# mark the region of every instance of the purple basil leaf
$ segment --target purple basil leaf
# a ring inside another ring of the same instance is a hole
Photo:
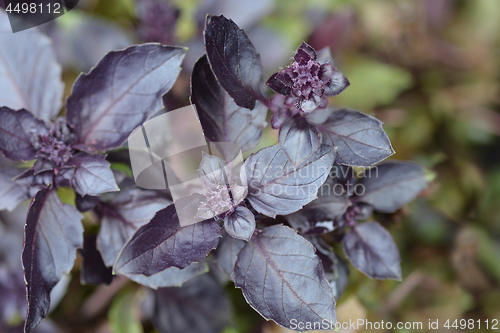
[[[220,226],[213,220],[207,220],[181,227],[175,206],[172,204],[158,212],[149,223],[141,227],[125,245],[115,263],[114,270],[115,274],[140,274],[149,276],[171,267],[184,268],[193,262],[197,262],[206,257],[211,250],[217,247],[220,235]],[[189,196],[177,200],[175,204],[183,206],[179,201],[192,200]]]
[[[215,258],[215,254],[207,257],[206,261],[208,266],[209,272],[210,275],[215,278],[215,279],[219,285],[223,286],[230,282],[230,280],[226,273],[221,269],[220,265],[216,262]],[[231,238],[233,237],[228,237]]]
[[[266,84],[270,89],[282,95],[290,95],[291,93],[291,88],[282,83],[283,82],[275,77],[279,73],[275,73],[267,80]]]
[[[286,121],[281,127],[279,133],[279,141],[281,148],[288,157],[294,166],[298,165],[310,158],[319,148],[321,144],[321,134],[315,125],[308,122],[304,117],[298,115]]]
[[[145,44],[130,47],[124,50],[110,52],[87,74],[81,74],[74,83],[71,94],[66,103],[68,122],[75,130],[80,144],[87,145],[101,151],[120,147],[132,131],[149,117],[161,109],[162,97],[173,85],[181,69],[180,65],[186,52],[184,48],[164,46],[157,44]]]
[[[153,218],[157,211],[161,210],[171,203],[171,202],[158,192],[145,190],[137,188],[130,188],[120,192],[112,199],[108,202],[102,203],[100,212],[102,215],[100,228],[97,239],[97,247],[101,253],[105,264],[109,267],[113,266],[120,251],[125,244],[134,234],[139,228],[146,224]]]
[[[230,302],[225,292],[209,274],[204,274],[189,281],[179,288],[162,288],[154,292],[153,312],[151,318],[154,326],[160,332],[179,333],[192,332],[221,333],[228,324],[231,317],[231,309]]]
[[[330,81],[325,87],[325,96],[335,96],[339,94],[345,90],[350,84],[350,83],[344,74],[339,71],[335,70],[331,75],[331,77]]]
[[[274,129],[280,129],[281,127],[286,121],[300,112],[300,110],[296,107],[295,98],[290,96],[286,96],[275,94],[270,100],[270,109],[272,110],[273,114],[270,119],[271,127]]]
[[[311,237],[310,240],[316,249],[316,253],[322,262],[325,273],[325,276],[330,283],[335,298],[337,302],[342,295],[348,283],[349,270],[346,262],[341,258],[335,254],[333,248],[326,243],[321,237]]]
[[[334,219],[343,214],[346,210],[351,204],[348,198],[348,195],[343,186],[338,185],[334,182],[329,180],[322,185],[318,190],[317,194],[318,198],[305,206],[305,210],[316,210],[320,211],[324,214],[327,219]]]
[[[36,119],[32,114],[25,110],[14,111],[6,107],[0,107],[0,152],[4,154],[7,158],[18,161],[25,161],[32,160],[36,158],[37,149],[35,147],[37,136],[38,134],[45,133],[47,130],[43,121]]]
[[[206,19],[206,23],[204,35],[205,39],[205,47],[208,60],[214,73],[221,85],[229,94],[238,106],[253,110],[257,100],[263,101],[265,99],[262,94],[263,79],[262,68],[260,57],[252,43],[244,31],[237,26],[232,20],[226,18],[222,15],[218,16],[212,16],[208,15]]]
[[[24,205],[12,212],[0,211],[0,234],[2,238],[0,245],[0,331],[4,332],[11,322],[15,319],[16,323],[18,317],[26,312],[26,291],[21,262],[19,259],[22,251],[23,237],[23,227],[21,222],[26,215],[27,210]]]
[[[234,270],[234,276],[235,286],[241,289],[248,303],[266,319],[271,319],[283,327],[292,328],[291,318],[299,319],[304,322],[320,322],[324,320],[336,324],[335,302],[330,285],[325,277],[321,261],[317,256],[313,245],[290,228],[280,225],[275,225],[255,234],[252,239],[239,253]]]
[[[73,156],[67,163],[67,165],[76,167],[74,175],[71,180],[71,184],[77,193],[83,196],[87,195],[94,196],[107,192],[115,191],[119,191],[109,162],[105,160],[104,156],[98,155],[91,155],[81,152]]]
[[[324,63],[329,63],[333,66],[334,65],[333,56],[332,56],[330,47],[327,46],[317,51],[316,50],[317,59],[316,59],[319,63],[323,64]]]
[[[41,158],[39,157],[35,162],[33,166],[33,167],[35,174],[42,172],[53,170],[56,168],[56,163],[53,162],[42,157]]]
[[[137,188],[129,188],[117,194],[111,201],[101,204],[100,213],[102,214],[101,225],[97,240],[98,246],[97,246],[105,260],[107,266],[113,266],[120,251],[127,241],[132,237],[136,230],[147,223],[152,219],[156,212],[166,207],[170,202],[160,192],[144,190]],[[181,270],[177,268],[173,267],[152,275],[148,277],[143,275],[125,274],[129,279],[153,289],[161,287],[179,286],[186,281],[207,271],[206,263],[194,263]]]
[[[83,227],[80,221],[83,216],[72,206],[62,203],[56,191],[52,187],[48,187],[36,194],[31,204],[27,217],[25,229],[25,238],[22,259],[26,283],[28,309],[25,327],[25,332],[31,332],[48,313],[50,306],[50,292],[64,274],[72,269],[76,256],[76,249],[83,247]]]
[[[47,122],[56,116],[61,109],[64,84],[61,79],[62,68],[57,62],[50,40],[35,28],[13,34],[9,32],[0,32],[0,88],[0,106],[6,106],[13,109],[25,109],[29,111],[37,118]],[[8,19],[6,14],[0,10],[0,21]]]
[[[12,211],[0,211],[0,233],[2,236],[2,240],[0,243],[0,261],[4,267],[15,270],[22,273],[22,268],[21,261],[19,260],[22,252],[23,244],[24,224],[19,222],[24,221],[28,211],[28,205],[22,204]],[[23,284],[23,299],[26,300],[25,296],[25,287]],[[22,274],[21,275],[21,280],[23,280]]]
[[[389,232],[378,223],[371,221],[370,222],[362,223],[352,228],[350,232],[346,234],[343,240],[343,246],[344,252],[351,263],[359,270],[371,278],[380,279],[390,279],[401,280],[402,276],[401,268],[400,264],[401,260],[398,248]]]
[[[367,171],[361,176],[360,183],[363,187],[365,193],[360,197],[357,200],[371,204],[375,210],[385,213],[392,213],[399,209],[412,200],[427,187],[427,182],[424,167],[416,163],[411,162],[389,161],[381,164]]]
[[[344,215],[339,217],[336,221],[336,224],[339,229],[343,228],[346,224],[350,224],[354,221],[366,221],[372,216],[373,212],[373,208],[370,204],[364,203],[355,203],[349,207]],[[351,196],[351,202],[355,201]]]
[[[382,127],[382,122],[373,117],[357,111],[346,109],[342,109],[332,113],[332,115],[322,124],[318,126],[323,135],[323,143],[337,147],[337,152],[336,163],[341,164],[360,166],[372,166],[395,153],[388,138]]]
[[[15,183],[28,188],[28,196],[31,198],[35,196],[38,191],[42,190],[53,183],[54,179],[54,172],[50,171],[42,172],[34,176],[34,171],[32,167],[31,169],[28,169],[20,175],[15,177],[14,180]]]
[[[317,194],[318,198],[309,203],[301,210],[286,216],[286,219],[293,228],[303,234],[307,234],[318,235],[329,232],[334,230],[334,220],[343,214],[351,204],[349,198],[342,185],[338,184],[331,180],[327,180],[318,190]]]
[[[249,241],[252,236],[255,229],[255,217],[253,213],[248,209],[239,205],[231,214],[225,217],[224,222],[224,226],[226,231],[231,237],[242,240]]]
[[[10,333],[6,328],[10,327],[9,323],[18,318],[17,316],[21,313],[25,311],[26,303],[25,285],[21,269],[13,269],[0,265],[0,272],[0,331]],[[23,332],[22,327],[20,327],[17,332]],[[4,237],[8,235],[1,235]]]
[[[348,87],[350,83],[346,77],[339,71],[333,66],[334,63],[330,48],[329,47],[325,47],[317,52],[317,61],[322,64],[328,63],[322,66],[325,74],[331,78],[330,82],[325,86],[325,96],[334,96],[339,94]]]
[[[131,274],[125,275],[130,279],[140,284],[152,289],[156,289],[166,287],[179,287],[188,281],[200,275],[207,273],[209,270],[207,263],[203,261],[198,263],[193,263],[183,269],[179,269],[175,267],[171,267],[165,270],[150,276],[146,276],[138,274],[137,275]]]
[[[60,169],[58,173],[56,174],[55,175],[53,183],[56,187],[71,187],[73,186],[72,181],[75,175],[76,169],[75,167],[71,167],[65,166]]]
[[[226,275],[233,281],[233,270],[237,259],[237,255],[246,244],[246,242],[242,240],[236,239],[224,233],[217,250],[215,252],[215,259],[219,266]]]
[[[301,45],[298,47],[294,56],[294,60],[297,62],[301,63],[306,62],[310,60],[315,60],[317,59],[317,55],[315,50],[308,44],[303,41],[302,41]]]
[[[340,109],[326,106],[328,107],[323,108],[319,108],[307,115],[307,120],[312,123],[317,125],[326,122],[327,119],[331,116],[333,112],[334,112]]]
[[[33,332],[34,333],[61,333],[61,331],[59,327],[52,321],[49,319],[41,323]],[[9,333],[15,333],[13,332],[6,332]]]
[[[262,137],[262,129],[267,126],[266,118],[267,112],[267,108],[260,102],[256,103],[255,108],[250,111],[235,104],[231,97],[222,88],[212,72],[206,56],[202,56],[197,62],[194,67],[191,80],[191,101],[195,106],[205,135],[211,142],[231,142],[235,143],[244,151],[250,150],[256,146]]]
[[[207,154],[204,152],[202,152],[202,160],[198,169],[197,172],[198,177],[206,188],[214,189],[219,186],[226,186],[230,183],[231,179],[230,180],[231,175],[226,171],[229,171],[227,167],[227,163],[219,157]]]
[[[334,265],[329,267],[330,268],[325,269],[325,274],[330,283],[332,289],[336,300],[340,299],[344,292],[348,284],[349,270],[348,266],[345,260],[341,258],[334,254],[334,255],[337,260]]]
[[[25,187],[18,184],[13,181],[13,178],[19,175],[23,171],[20,169],[9,168],[5,168],[0,171],[0,210],[7,210],[11,211],[18,206],[17,205],[23,201],[28,199],[28,189]]]
[[[339,185],[332,185],[337,187],[342,186],[349,197],[353,194],[356,184],[357,184],[356,179],[356,173],[354,169],[350,166],[342,165],[335,163],[332,168],[330,175],[333,179],[334,183]]]
[[[98,285],[102,283],[109,285],[113,278],[112,271],[111,267],[106,267],[103,261],[102,257],[100,253],[96,247],[96,235],[90,235],[85,238],[83,248],[80,252],[83,258],[83,263],[81,268],[81,272],[80,279],[81,283],[85,285]]]
[[[252,155],[245,161],[245,168],[248,187],[248,194],[247,198],[253,207],[259,212],[271,217],[278,215],[288,215],[298,210],[316,198],[317,191],[326,179],[334,160],[334,155],[330,146],[322,145],[318,151],[306,161],[296,167],[292,166],[285,153],[280,148],[278,144],[263,149]]]

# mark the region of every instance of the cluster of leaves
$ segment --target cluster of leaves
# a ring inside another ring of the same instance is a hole
[[[346,255],[356,267],[371,277],[383,279],[401,279],[399,252],[389,233],[377,223],[369,222],[357,225],[357,221],[369,218],[372,209],[384,212],[396,211],[419,194],[427,184],[423,167],[412,163],[392,162],[376,166],[377,176],[345,180],[340,194],[319,195],[332,182],[341,182],[342,177],[332,175],[334,163],[345,165],[370,166],[391,155],[393,150],[379,120],[357,111],[327,109],[325,96],[338,94],[348,86],[348,80],[327,61],[319,64],[314,50],[304,42],[297,50],[294,64],[268,79],[268,85],[281,94],[269,100],[265,96],[259,56],[247,36],[231,21],[222,16],[209,16],[206,21],[205,38],[206,55],[199,59],[193,70],[191,84],[191,100],[196,106],[206,138],[213,142],[236,142],[244,151],[258,144],[263,120],[259,115],[266,106],[273,110],[272,124],[280,129],[279,144],[261,150],[249,157],[242,167],[242,179],[246,180],[246,189],[234,189],[226,162],[214,156],[204,155],[198,174],[205,186],[206,198],[190,196],[187,201],[201,203],[190,213],[208,220],[181,228],[174,204],[157,213],[151,222],[140,228],[122,250],[114,267],[116,273],[152,275],[171,267],[184,269],[217,247],[221,233],[216,220],[223,219],[225,232],[216,253],[216,259],[224,271],[242,291],[248,303],[263,316],[285,327],[290,327],[289,317],[311,322],[325,320],[335,322],[335,298],[340,296],[345,285],[347,270],[340,268],[340,261],[320,236],[325,232],[334,232],[343,242]],[[303,237],[289,227],[277,224],[262,229],[256,228],[256,221],[265,216],[272,218],[284,215],[292,227],[301,232]],[[367,190],[358,196],[351,189],[356,183]],[[161,228],[166,225],[176,226],[171,230]],[[344,173],[354,173],[348,166]],[[296,222],[308,226],[301,229]],[[238,120],[246,116],[245,124]]]
[[[2,208],[12,210],[23,200],[33,198],[26,221],[22,259],[27,287],[28,310],[26,321],[26,331],[32,331],[46,315],[50,306],[50,292],[65,272],[69,272],[74,264],[77,249],[83,247],[82,215],[75,207],[62,203],[56,191],[58,187],[72,187],[78,195],[77,207],[83,210],[91,201],[102,212],[103,230],[100,239],[108,260],[117,245],[115,238],[126,237],[128,233],[113,229],[120,212],[129,209],[128,200],[144,207],[143,211],[134,215],[127,212],[130,219],[124,227],[134,230],[134,222],[140,223],[144,218],[148,219],[147,210],[152,204],[155,211],[167,204],[166,200],[131,190],[122,192],[106,204],[97,205],[98,201],[85,198],[119,190],[105,152],[120,147],[132,130],[139,126],[162,107],[161,97],[172,87],[179,73],[186,49],[155,44],[145,44],[110,53],[89,73],[80,75],[73,85],[71,95],[66,102],[66,118],[54,118],[60,112],[63,89],[60,66],[55,62],[49,39],[35,31],[14,35],[3,33],[0,48],[4,57],[2,72],[12,74],[1,77],[3,89],[0,96],[0,150],[6,157],[15,161],[35,161],[31,168],[2,170]],[[110,227],[109,235],[105,230]],[[112,205],[112,209],[104,209]]]
[[[242,184],[237,184],[227,162],[215,156],[204,155],[198,173],[205,190],[205,195],[196,194],[176,200],[175,206],[167,192],[139,189],[126,177],[112,170],[105,154],[120,147],[129,134],[161,108],[161,97],[170,90],[178,76],[185,49],[154,44],[145,44],[109,53],[88,73],[78,77],[66,102],[66,118],[53,118],[60,112],[62,93],[61,72],[46,37],[38,33],[26,34],[25,43],[12,36],[2,36],[0,48],[10,62],[5,62],[5,71],[14,74],[0,79],[6,88],[0,96],[0,149],[5,156],[16,161],[36,160],[30,169],[4,169],[0,179],[9,190],[1,193],[2,209],[12,209],[25,199],[32,198],[26,221],[22,259],[27,289],[28,304],[25,331],[32,331],[49,312],[50,292],[65,273],[73,268],[77,249],[83,248],[82,280],[87,283],[109,283],[115,275],[123,275],[153,289],[178,286],[208,271],[206,258],[212,250],[219,266],[242,292],[249,304],[264,317],[290,329],[290,318],[309,322],[336,321],[335,303],[346,286],[348,268],[321,236],[330,232],[343,244],[345,253],[354,266],[373,279],[402,279],[399,252],[389,233],[376,222],[357,223],[369,218],[373,210],[392,213],[417,196],[427,186],[423,167],[412,163],[388,162],[367,170],[364,174],[354,178],[354,167],[371,167],[394,153],[381,121],[358,111],[328,107],[328,96],[339,95],[350,83],[334,66],[328,50],[316,51],[304,42],[300,45],[290,66],[271,76],[266,85],[278,93],[269,99],[266,94],[260,57],[246,34],[233,21],[221,16],[207,16],[204,35],[206,54],[194,65],[191,81],[191,102],[195,104],[205,136],[211,142],[234,142],[244,151],[255,147],[260,141],[268,109],[272,110],[271,125],[280,131],[278,144],[265,148],[250,156],[241,168]],[[210,289],[213,282],[206,278],[202,285],[190,284],[193,294],[161,289],[156,293],[152,321],[161,328],[167,326],[171,295],[181,299],[200,295],[200,285]],[[92,211],[100,223],[99,234],[84,239],[81,212]],[[77,192],[75,207],[61,202],[57,193],[59,187],[71,187]],[[200,219],[198,223],[181,226],[179,214]],[[32,71],[19,71],[26,66],[25,54],[38,54],[31,60]],[[290,227],[281,224],[275,219],[278,214],[284,216]],[[364,189],[362,194],[354,190],[357,185]]]

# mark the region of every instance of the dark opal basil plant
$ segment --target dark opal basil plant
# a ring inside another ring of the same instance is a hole
[[[35,66],[32,73],[20,72],[0,80],[2,87],[22,87],[19,98],[0,92],[0,150],[7,158],[17,161],[35,161],[30,167],[2,169],[0,180],[7,191],[1,192],[1,208],[12,210],[24,199],[32,199],[25,226],[22,258],[27,295],[26,332],[31,332],[49,312],[51,291],[65,273],[72,269],[78,248],[83,250],[82,281],[89,284],[110,283],[114,275],[123,275],[151,289],[152,308],[148,316],[159,331],[178,332],[186,329],[220,332],[226,324],[218,319],[221,312],[229,315],[224,293],[208,270],[220,270],[241,289],[247,302],[265,318],[291,329],[292,321],[336,323],[335,304],[347,284],[348,269],[345,261],[333,251],[332,240],[342,243],[345,255],[352,265],[371,278],[402,280],[399,252],[389,233],[377,222],[369,221],[373,211],[391,214],[416,197],[428,185],[423,167],[414,163],[393,161],[377,164],[394,153],[380,120],[358,111],[328,107],[328,97],[341,93],[350,83],[334,66],[328,50],[316,51],[304,42],[298,47],[292,64],[272,75],[266,85],[277,93],[269,99],[264,83],[260,57],[246,34],[233,21],[221,16],[207,16],[204,36],[206,52],[195,64],[191,79],[191,102],[195,105],[206,139],[211,142],[232,142],[245,152],[260,142],[268,109],[272,111],[271,126],[279,131],[279,142],[248,157],[242,167],[244,184],[236,184],[231,173],[226,172],[227,160],[204,154],[198,172],[206,193],[179,198],[174,204],[169,192],[139,189],[127,175],[110,168],[127,136],[162,107],[162,96],[169,91],[178,76],[186,49],[155,44],[144,44],[109,53],[89,72],[78,77],[66,102],[65,117],[58,118],[62,93],[61,72],[45,37],[36,32],[39,42],[32,43],[10,36],[0,36],[0,50],[18,51],[30,56],[25,61]],[[89,210],[100,224],[98,235],[83,236],[82,213]],[[204,312],[195,318],[175,300],[191,300],[201,303],[206,297]],[[57,191],[61,187],[72,187],[77,194],[75,206],[62,203]],[[180,214],[200,219],[199,223],[180,225]],[[175,320],[170,309],[179,308],[184,321]],[[186,210],[178,211],[179,204],[185,204]],[[192,327],[182,326],[180,322],[191,323]]]

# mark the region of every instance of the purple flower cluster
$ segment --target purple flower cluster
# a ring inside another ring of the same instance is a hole
[[[316,52],[311,46],[303,41],[296,51],[294,58],[295,62],[271,76],[267,83],[270,88],[276,92],[286,96],[290,95],[294,97],[296,102],[296,107],[306,113],[310,113],[319,107],[326,106],[328,102],[327,97],[337,95],[350,85],[346,77],[328,62],[321,64],[317,61],[317,56]]]
[[[67,125],[65,118],[57,118],[50,126],[49,131],[38,135],[35,146],[38,150],[35,156],[38,158],[37,163],[50,164],[52,169],[60,167],[67,163],[72,156],[72,145],[75,140],[74,135],[71,130]]]

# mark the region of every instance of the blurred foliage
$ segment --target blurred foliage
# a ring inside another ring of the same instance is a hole
[[[139,308],[139,303],[140,299],[133,289],[125,289],[114,299],[109,311],[108,316],[110,323],[110,328],[112,333],[144,333],[140,319]]]
[[[347,60],[342,66],[344,74],[348,77],[351,84],[356,89],[349,89],[335,98],[335,102],[338,106],[349,105],[349,107],[360,110],[369,110],[377,106],[385,106],[391,104],[401,92],[409,89],[412,85],[412,77],[410,73],[403,68],[378,62],[368,58],[354,57]]]
[[[278,50],[270,37],[267,44],[256,44],[257,50],[270,50],[283,55],[276,60],[280,67],[288,65],[292,52],[303,39],[316,48],[331,47],[335,66],[345,73],[352,85],[343,93],[330,99],[335,106],[354,108],[373,115],[382,120],[396,152],[395,158],[420,162],[435,172],[435,179],[418,200],[395,214],[377,217],[391,232],[400,248],[404,278],[402,282],[371,280],[352,268],[348,289],[338,303],[339,321],[362,318],[372,321],[422,321],[426,333],[428,320],[444,322],[448,319],[500,319],[500,33],[500,0],[373,0],[369,1],[325,0],[269,0],[269,10],[250,19],[246,32],[275,33],[291,48]],[[107,287],[83,287],[73,278],[67,294],[51,317],[63,328],[70,327],[70,332],[142,332],[143,328],[136,319],[137,298],[136,289],[121,289],[125,284],[120,280]],[[190,52],[201,52],[199,46],[206,8],[225,8],[226,0],[173,0],[168,5],[179,11],[174,31],[165,32],[174,35],[174,44],[190,46]],[[142,42],[136,31],[146,22],[135,14],[138,3],[164,0],[81,0],[81,10],[110,22]],[[244,302],[240,291],[231,287],[237,325],[226,332],[284,332],[281,328],[263,320]],[[185,106],[189,101],[189,67],[166,98],[166,104],[172,107]],[[253,151],[277,142],[277,131],[267,128],[261,143]],[[69,88],[80,70],[66,66],[64,77]],[[58,190],[65,203],[74,203],[74,192],[65,188]],[[79,22],[66,19],[60,23],[68,29]],[[114,163],[114,169],[131,173],[123,163]],[[153,332],[152,325],[145,323],[144,332]],[[98,304],[96,311],[89,310],[89,304]],[[83,315],[81,320],[67,319]],[[276,68],[265,68],[271,74]],[[392,330],[401,333],[413,330]],[[258,30],[259,26],[270,30]]]

